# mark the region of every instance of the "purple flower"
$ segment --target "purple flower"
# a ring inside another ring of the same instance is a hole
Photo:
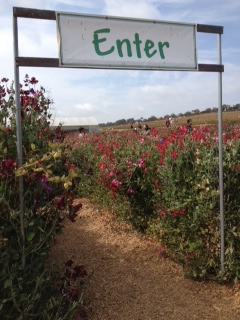
[[[160,145],[161,144],[165,143],[164,142],[164,141],[161,137],[159,140]]]
[[[41,180],[42,186],[46,188],[47,186],[47,178],[45,177],[44,176]]]
[[[47,178],[45,177],[44,176],[41,180],[41,181],[43,188],[45,188],[47,192],[53,191],[52,190],[52,188],[51,187],[47,185]]]

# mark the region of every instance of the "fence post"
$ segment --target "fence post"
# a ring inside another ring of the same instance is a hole
[[[16,58],[18,57],[18,30],[17,17],[13,16],[13,38],[14,60],[14,73],[15,95],[16,117],[16,121],[17,151],[18,163],[18,167],[21,167],[23,163],[22,148],[22,139],[21,118],[20,95],[19,71],[19,67],[16,62]],[[20,212],[20,228],[21,232],[22,250],[22,267],[25,268],[26,261],[25,256],[25,242],[24,219],[24,203],[23,196],[24,192],[23,187],[23,178],[21,175],[19,178],[19,196],[20,206],[19,204]]]

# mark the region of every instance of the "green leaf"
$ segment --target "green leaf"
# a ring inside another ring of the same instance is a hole
[[[4,287],[5,289],[9,287],[10,287],[11,283],[12,283],[11,279],[7,279],[4,283]]]
[[[26,240],[30,242],[31,240],[32,242],[33,237],[34,239],[35,233],[31,232],[29,233],[28,233],[26,237],[28,239]]]
[[[16,261],[19,260],[20,256],[19,253],[15,253],[12,258],[14,258],[12,259]]]
[[[32,133],[29,133],[28,138],[30,143],[32,143],[34,141],[34,137]]]

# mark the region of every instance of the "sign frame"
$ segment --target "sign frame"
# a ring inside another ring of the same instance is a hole
[[[34,67],[61,68],[58,58],[25,57],[20,57],[18,50],[18,29],[17,18],[26,18],[48,20],[56,21],[56,12],[51,10],[43,10],[17,7],[13,7],[13,42],[14,74],[15,96],[16,109],[17,139],[17,149],[18,167],[22,166],[23,162],[22,147],[21,115],[19,81],[19,67]],[[208,33],[217,35],[218,53],[218,64],[198,64],[197,72],[218,72],[218,125],[219,167],[219,191],[220,213],[219,217],[220,223],[220,251],[221,273],[224,276],[225,241],[224,236],[224,200],[223,196],[224,192],[223,177],[223,169],[222,146],[223,142],[222,135],[222,74],[224,71],[224,65],[222,65],[221,33],[223,35],[223,27],[219,26],[199,24],[196,24],[197,32]],[[24,215],[24,200],[23,177],[19,176],[19,190],[20,212],[20,234],[22,242],[22,266],[24,270],[26,264],[25,247]]]
[[[129,18],[111,16],[68,13],[60,11],[56,13],[59,62],[60,67],[102,68],[107,69],[150,70],[187,71],[198,71],[196,38],[197,28],[196,23],[186,23],[157,20]],[[116,41],[111,43],[112,54],[107,54],[99,52],[101,56],[94,52],[94,46],[104,46],[108,40],[105,36],[111,39],[113,33],[115,33],[115,37],[122,35],[122,40],[117,38]],[[99,34],[94,30],[94,26],[100,32],[108,30],[109,33]],[[158,41],[161,33],[162,37],[168,38],[168,41]],[[103,43],[93,43],[99,37],[103,37],[98,41]],[[116,53],[119,49],[122,56],[117,57]],[[144,59],[144,50],[150,57]],[[134,49],[136,49],[138,56],[134,56]],[[105,57],[113,54],[116,58]],[[156,43],[151,40],[151,37],[155,39]],[[126,38],[126,36],[130,37],[132,41]],[[149,47],[158,44],[153,48]],[[126,57],[127,53],[131,55]]]

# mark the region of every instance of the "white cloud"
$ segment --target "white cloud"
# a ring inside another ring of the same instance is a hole
[[[159,12],[156,7],[152,4],[151,5],[151,1],[148,2],[139,0],[138,2],[130,0],[124,0],[120,1],[116,0],[105,0],[105,10],[107,15],[126,17],[130,17],[154,19],[159,19],[160,15],[159,16]]]
[[[73,106],[73,108],[74,108],[81,111],[89,111],[93,110],[93,106],[89,103],[85,103],[81,104],[78,104]]]
[[[62,4],[66,6],[77,6],[82,7],[86,9],[95,9],[96,7],[98,8],[102,6],[102,2],[101,0],[97,1],[81,0],[75,1],[77,0],[60,0],[56,1],[56,0],[52,2],[55,2],[57,4]]]

